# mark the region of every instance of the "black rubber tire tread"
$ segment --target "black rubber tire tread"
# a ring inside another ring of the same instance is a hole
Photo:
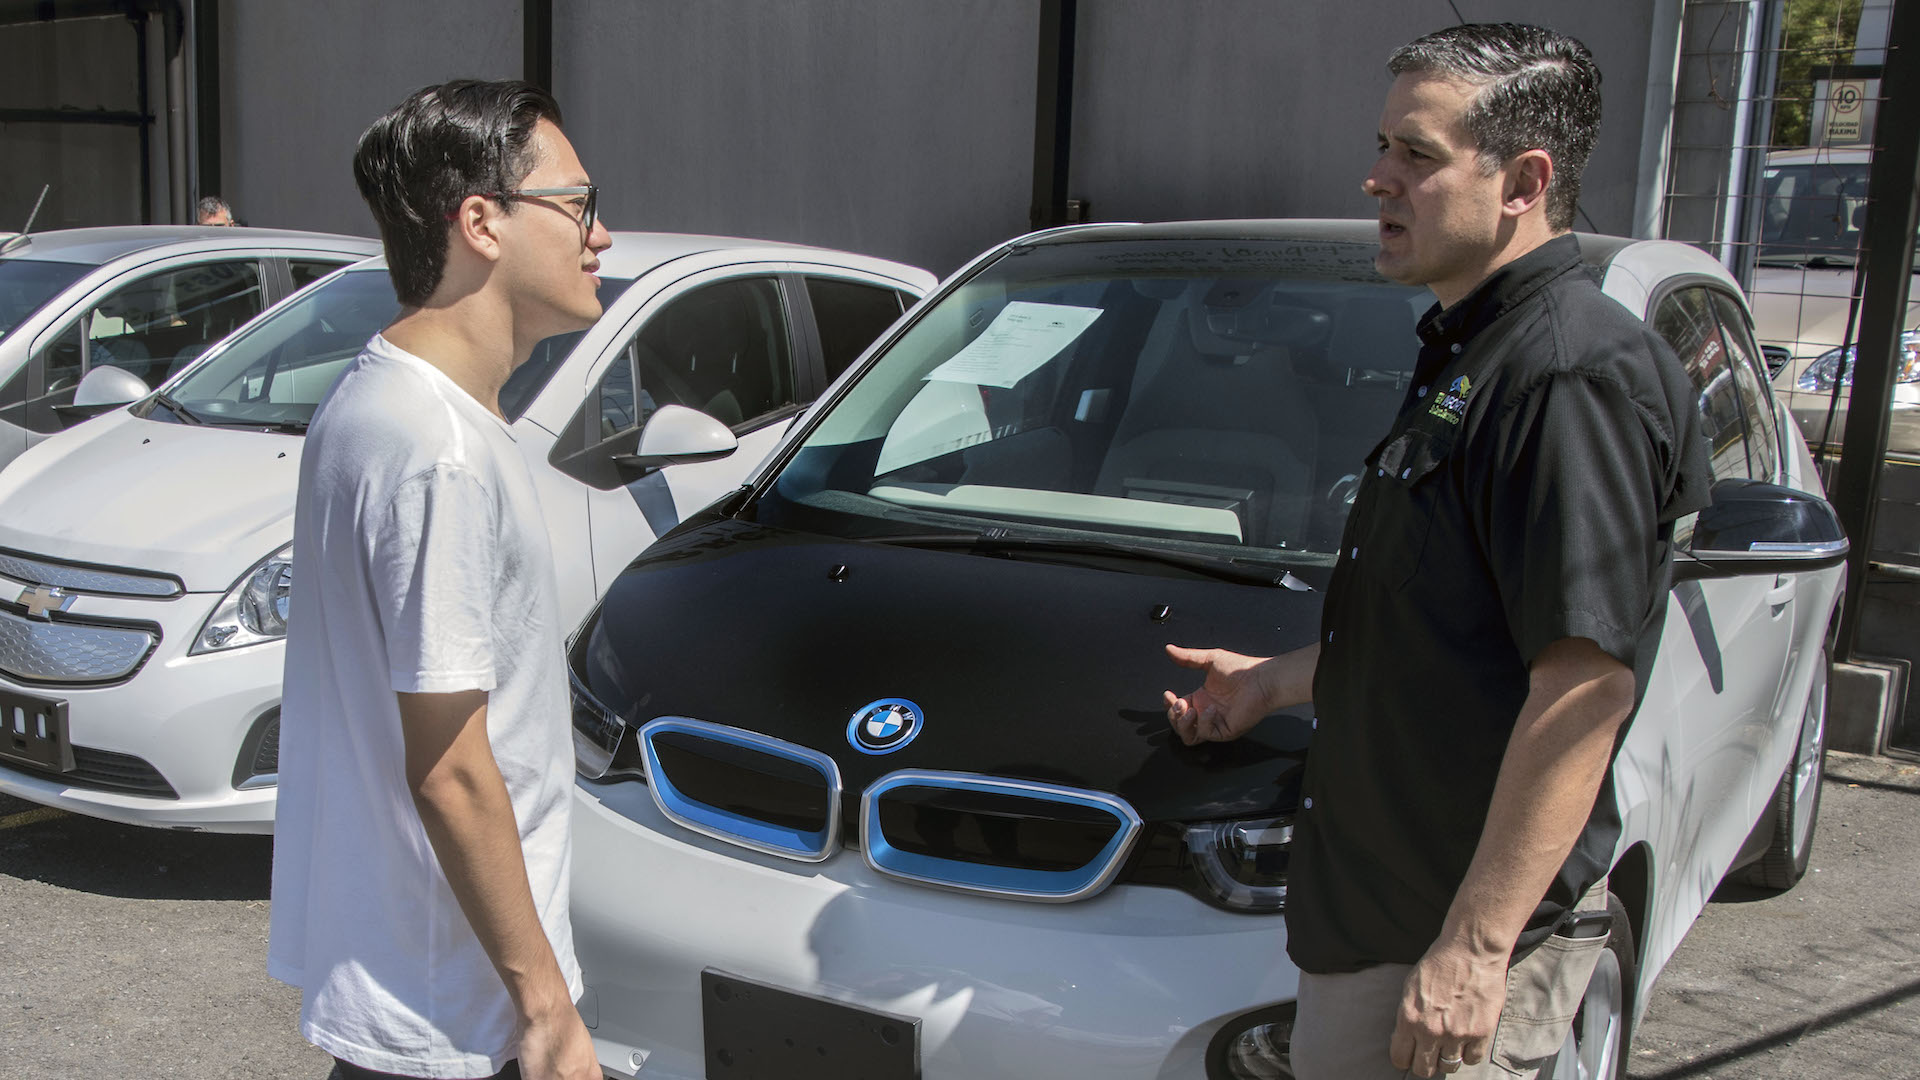
[[[1803,878],[1809,867],[1814,837],[1817,833],[1819,804],[1824,773],[1825,735],[1820,742],[1821,761],[1817,766],[1809,791],[1813,806],[1805,847],[1797,852],[1793,850],[1794,782],[1798,759],[1798,745],[1803,732],[1797,728],[1795,732],[1795,752],[1777,786],[1766,813],[1772,824],[1771,838],[1763,856],[1740,871],[1740,880],[1749,886],[1779,892],[1788,891]],[[1823,647],[1820,664],[1827,664],[1827,655]],[[1808,719],[1803,709],[1802,728]]]

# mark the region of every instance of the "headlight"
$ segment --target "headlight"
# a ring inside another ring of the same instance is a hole
[[[1804,370],[1795,383],[1801,391],[1831,392],[1837,375],[1842,387],[1851,387],[1856,353],[1855,347],[1850,345],[1843,348],[1836,348],[1823,354]],[[1896,382],[1906,384],[1920,382],[1920,331],[1910,330],[1902,334],[1900,342],[1900,358],[1896,374]],[[1844,375],[1839,372],[1843,362],[1846,368]]]
[[[292,578],[291,543],[252,567],[227,593],[208,618],[189,651],[190,655],[226,650],[285,638],[291,595]]]
[[[1295,1003],[1288,1002],[1243,1015],[1225,1025],[1212,1041],[1207,1052],[1206,1073],[1209,1080],[1290,1080],[1294,1075],[1291,1067],[1290,1046],[1296,1010]]]
[[[597,699],[587,688],[569,664],[573,742],[578,773],[588,779],[600,779],[606,776],[614,760],[627,726],[621,718]]]
[[[1201,823],[1188,826],[1185,833],[1185,844],[1192,868],[1207,898],[1223,907],[1245,912],[1268,913],[1281,910],[1285,903],[1289,848],[1293,831],[1290,817]]]

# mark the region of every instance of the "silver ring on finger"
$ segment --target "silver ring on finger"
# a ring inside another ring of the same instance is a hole
[[[1461,1068],[1464,1064],[1463,1055],[1449,1057],[1443,1056],[1439,1058],[1438,1063],[1445,1072],[1452,1073]]]

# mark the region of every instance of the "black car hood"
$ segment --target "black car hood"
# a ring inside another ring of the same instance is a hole
[[[1270,717],[1238,742],[1186,747],[1168,729],[1161,691],[1187,692],[1199,679],[1164,656],[1167,642],[1267,655],[1306,644],[1317,634],[1321,593],[1164,575],[813,536],[727,519],[708,519],[665,538],[617,578],[573,654],[584,681],[601,702],[636,726],[659,716],[683,716],[744,728],[822,751],[836,759],[851,794],[895,769],[951,770],[1049,782],[1118,793],[1149,822],[1206,820],[1293,811],[1310,729],[1311,705]],[[920,707],[925,725],[915,740],[884,757],[857,752],[846,739],[854,712],[882,698],[906,698]]]

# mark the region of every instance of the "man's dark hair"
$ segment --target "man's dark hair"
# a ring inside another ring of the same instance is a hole
[[[1600,73],[1587,46],[1569,36],[1528,24],[1461,24],[1423,36],[1395,51],[1387,64],[1392,75],[1423,74],[1453,78],[1479,88],[1466,113],[1465,124],[1478,149],[1481,168],[1489,175],[1515,156],[1531,149],[1545,150],[1555,165],[1546,196],[1546,221],[1555,233],[1571,229],[1577,206],[1581,176],[1597,136],[1601,116]]]
[[[458,80],[419,90],[373,123],[360,138],[352,164],[356,182],[378,225],[396,295],[404,306],[421,307],[442,281],[448,248],[448,217],[467,196],[512,191],[538,165],[529,141],[539,119],[561,124],[560,108],[549,93],[527,82]],[[512,213],[515,201],[505,200],[502,211]]]

